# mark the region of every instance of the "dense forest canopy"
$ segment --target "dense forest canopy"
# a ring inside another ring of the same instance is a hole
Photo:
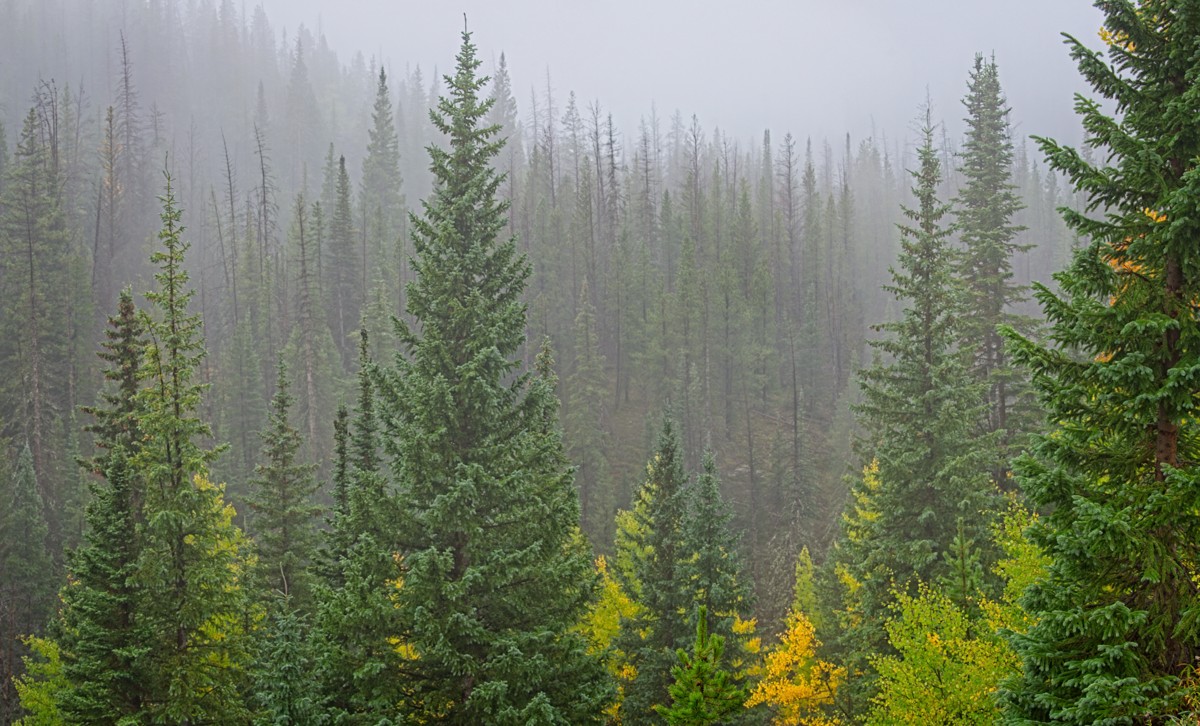
[[[1066,53],[1079,66],[1081,138],[1029,137],[1001,54],[984,47],[959,59],[956,98],[908,98],[906,128],[824,134],[797,126],[734,133],[694,113],[651,105],[629,116],[545,75],[525,79],[476,47],[489,25],[423,30],[457,52],[448,71],[331,45],[325,33],[231,0],[0,3],[0,665],[0,722],[29,724],[728,723],[1186,723],[1200,708],[1193,665],[1200,649],[1195,413],[1197,88],[1200,14],[1191,0],[1098,0],[1095,28],[1069,28]]]

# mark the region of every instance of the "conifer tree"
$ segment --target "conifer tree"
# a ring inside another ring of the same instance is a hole
[[[958,272],[965,286],[960,337],[973,351],[972,374],[986,386],[986,405],[983,431],[999,436],[996,458],[987,468],[1002,485],[1007,485],[1010,456],[1016,453],[1033,424],[1027,384],[1011,362],[997,326],[1008,325],[1027,331],[1030,320],[1014,313],[1011,307],[1025,299],[1026,288],[1013,282],[1013,256],[1030,248],[1015,239],[1024,229],[1012,220],[1025,207],[1013,182],[1013,148],[1006,101],[1000,85],[997,63],[977,54],[964,104],[967,110],[967,137],[960,158],[964,184],[954,201],[955,227],[963,244]]]
[[[262,442],[262,462],[256,466],[255,477],[250,483],[251,489],[250,507],[255,513],[251,529],[256,544],[257,562],[257,586],[260,595],[275,591],[289,595],[293,606],[303,609],[307,605],[311,592],[309,565],[313,556],[316,534],[313,522],[320,509],[311,500],[317,488],[315,473],[318,465],[299,462],[301,435],[287,420],[293,401],[286,365],[281,359],[277,366],[276,391],[272,399],[267,428],[260,435]]]
[[[96,354],[109,365],[103,372],[103,377],[110,385],[110,390],[100,392],[101,405],[82,407],[83,412],[91,415],[96,421],[85,426],[85,430],[93,434],[95,446],[101,450],[100,454],[81,463],[95,474],[103,475],[106,469],[108,451],[120,446],[126,448],[126,455],[134,449],[140,438],[139,434],[136,397],[140,384],[139,372],[145,344],[142,325],[129,287],[119,293],[117,313],[109,319],[102,350]]]
[[[686,477],[684,472],[682,446],[674,420],[667,416],[664,420],[656,449],[647,467],[646,478],[636,497],[632,513],[633,521],[625,541],[618,540],[618,561],[626,559],[632,562],[628,572],[617,571],[625,590],[633,594],[640,605],[633,620],[623,623],[619,646],[627,655],[636,675],[624,688],[624,699],[621,705],[621,720],[626,723],[655,723],[654,706],[669,702],[670,669],[676,660],[676,649],[686,646],[694,598],[688,587],[684,567],[683,529],[686,513]]]
[[[353,327],[359,319],[365,291],[362,270],[365,262],[355,240],[350,182],[344,155],[338,161],[336,176],[334,202],[330,221],[328,250],[330,275],[330,297],[329,326],[337,346],[341,352],[344,366],[349,368],[352,358],[353,348],[351,342]]]
[[[864,397],[857,414],[866,433],[861,446],[878,462],[877,489],[869,493],[874,514],[857,532],[844,531],[843,538],[853,540],[838,555],[861,586],[856,596],[860,610],[857,623],[839,636],[857,661],[886,643],[882,625],[896,587],[903,592],[945,573],[944,557],[957,533],[959,519],[967,523],[966,536],[977,542],[986,541],[988,520],[985,514],[995,499],[987,477],[988,439],[971,435],[981,409],[981,389],[969,376],[958,348],[955,322],[960,306],[951,271],[946,229],[940,223],[948,208],[936,198],[941,169],[933,144],[933,125],[926,109],[917,171],[912,172],[917,207],[903,209],[911,224],[901,226],[901,251],[889,290],[905,307],[898,321],[877,326],[886,336],[869,344],[887,358],[859,373]]]
[[[438,130],[449,138],[449,148],[430,147],[436,186],[420,217],[413,215],[416,277],[409,286],[408,311],[420,328],[396,323],[405,351],[383,375],[381,414],[397,492],[404,573],[396,607],[416,657],[405,666],[413,691],[409,719],[436,718],[447,723],[588,723],[598,721],[610,694],[602,664],[588,655],[583,638],[571,630],[588,604],[594,583],[589,555],[578,536],[579,508],[554,415],[558,402],[546,376],[514,375],[527,314],[521,295],[531,270],[513,240],[500,241],[506,206],[495,198],[501,179],[490,165],[504,143],[495,139],[498,127],[481,125],[493,103],[479,96],[486,80],[475,76],[479,65],[469,33],[464,31],[455,73],[446,77],[447,90],[431,117]]]
[[[285,599],[274,611],[258,642],[254,675],[254,697],[257,707],[254,722],[263,726],[320,726],[328,722],[326,712],[322,707],[319,692],[314,687],[314,666],[317,660],[309,634],[308,621]]]
[[[1169,0],[1099,3],[1108,58],[1068,36],[1068,44],[1082,76],[1104,101],[1080,98],[1075,105],[1090,136],[1083,152],[1044,138],[1037,141],[1049,160],[1087,200],[1086,212],[1063,211],[1067,224],[1084,241],[1067,270],[1057,275],[1059,294],[1037,285],[1036,295],[1051,325],[1049,343],[1041,344],[1007,331],[1019,362],[1030,370],[1051,426],[1016,467],[1021,485],[1037,508],[1049,513],[1031,528],[1031,538],[1052,559],[1046,577],[1028,587],[1022,602],[1037,622],[1027,634],[1011,637],[1024,671],[1006,685],[1007,720],[1013,723],[1165,723],[1183,714],[1194,691],[1194,665],[1200,654],[1200,600],[1195,577],[1200,561],[1200,433],[1193,375],[1198,363],[1196,300],[1200,298],[1200,208],[1200,137],[1195,132],[1195,101],[1200,90],[1200,16],[1194,3]],[[1103,209],[1098,219],[1086,213]]]
[[[0,413],[5,433],[28,443],[53,545],[59,541],[61,515],[60,468],[55,464],[61,452],[54,435],[56,413],[72,405],[66,398],[68,361],[66,347],[70,323],[69,308],[55,300],[72,282],[68,274],[70,258],[70,238],[61,195],[62,177],[48,138],[43,110],[35,106],[26,114],[13,158],[7,168],[4,199],[0,199],[0,274],[5,278],[8,291],[0,308],[0,365],[8,373],[0,379]]]
[[[725,639],[731,650],[734,645],[734,621],[749,610],[750,587],[742,571],[739,539],[732,530],[732,513],[721,495],[715,460],[711,451],[706,451],[703,460],[703,471],[686,490],[687,507],[681,531],[683,550],[686,554],[682,573],[689,589],[694,595],[694,608],[704,608],[710,621],[709,630]]]
[[[233,509],[224,502],[223,488],[208,479],[208,466],[218,452],[203,448],[200,441],[212,435],[209,426],[197,416],[205,386],[195,380],[204,351],[199,316],[187,312],[194,291],[189,289],[183,256],[189,245],[182,238],[181,215],[168,174],[162,204],[161,249],[152,254],[158,288],[146,294],[156,314],[143,313],[143,323],[150,341],[142,374],[146,383],[137,396],[143,444],[129,461],[145,482],[144,522],[135,578],[139,588],[138,627],[152,635],[141,658],[146,696],[142,704],[145,715],[154,720],[179,723],[236,722],[246,713],[240,691],[246,660],[246,640],[242,628],[248,604],[240,583],[245,543],[240,531],[232,524]]]
[[[605,388],[604,358],[599,349],[599,334],[595,311],[589,296],[586,276],[581,286],[579,309],[575,322],[574,367],[566,382],[570,394],[564,424],[568,454],[577,468],[576,474],[581,506],[581,520],[584,530],[596,543],[609,541],[613,499],[608,474],[608,464],[604,449],[607,442],[605,432],[606,393]]]
[[[709,635],[707,609],[702,605],[698,608],[695,640],[691,655],[682,649],[678,651],[678,665],[671,669],[676,681],[669,687],[672,701],[670,707],[660,705],[656,709],[670,726],[704,726],[726,722],[731,715],[741,709],[746,693],[735,682],[723,665],[725,640],[721,635]]]
[[[398,286],[404,261],[401,234],[404,220],[403,215],[404,200],[401,192],[400,159],[399,145],[386,71],[380,67],[368,145],[363,165],[360,196],[363,248],[363,290],[368,299],[372,296],[382,297],[383,309],[379,323],[386,323],[387,315],[399,313],[399,297],[402,293]],[[380,326],[376,326],[375,333],[381,333]]]
[[[143,521],[144,483],[130,466],[129,457],[143,445],[137,396],[141,383],[140,373],[145,344],[142,323],[128,288],[120,293],[116,315],[111,317],[99,357],[109,365],[103,373],[111,388],[100,395],[101,404],[83,409],[96,419],[87,428],[95,434],[99,455],[81,463],[98,477],[90,482],[91,499],[86,512],[87,530],[83,544],[68,561],[69,586],[60,595],[62,602],[55,639],[61,650],[63,671],[69,685],[62,695],[60,707],[69,718],[80,723],[113,724],[140,712],[145,695],[138,662],[150,635],[137,627],[138,591],[134,577],[140,550],[140,527]]]
[[[57,579],[48,544],[48,530],[43,501],[38,490],[30,447],[26,444],[21,449],[14,466],[0,472],[5,480],[0,492],[0,572],[0,639],[0,672],[11,676],[20,672],[21,657],[29,652],[21,639],[43,632],[52,610]],[[0,687],[0,714],[10,718],[16,712],[11,682],[5,682]]]

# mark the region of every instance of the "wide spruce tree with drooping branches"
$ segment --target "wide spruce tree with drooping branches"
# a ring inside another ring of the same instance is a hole
[[[1095,4],[1106,16],[1101,34],[1108,44],[1107,56],[1067,37],[1081,74],[1103,101],[1080,98],[1075,102],[1094,153],[1084,153],[1049,139],[1038,139],[1052,167],[1064,174],[1089,203],[1083,212],[1063,211],[1068,225],[1085,241],[1068,270],[1058,275],[1059,293],[1039,286],[1036,293],[1052,328],[1046,345],[1009,333],[1019,361],[1030,369],[1051,426],[1016,467],[1023,487],[1035,505],[1049,512],[1031,531],[1031,538],[1053,559],[1046,577],[1026,590],[1023,603],[1038,620],[1027,634],[1012,636],[1024,670],[1006,686],[1007,719],[1012,723],[1162,723],[1195,707],[1195,664],[1200,654],[1200,430],[1196,381],[1200,366],[1200,246],[1200,128],[1195,121],[1200,95],[1200,6],[1190,0],[1104,0]]]
[[[415,279],[408,287],[407,309],[415,324],[396,323],[403,350],[391,368],[380,371],[380,417],[387,434],[383,441],[396,480],[402,581],[397,588],[397,613],[412,654],[403,674],[411,688],[408,718],[463,724],[592,723],[600,720],[611,689],[601,663],[587,654],[584,639],[572,630],[589,602],[594,584],[589,552],[579,532],[579,506],[556,422],[557,403],[551,376],[518,373],[520,348],[525,341],[526,307],[521,298],[531,267],[512,239],[499,239],[508,206],[495,196],[502,179],[490,166],[503,145],[495,125],[483,125],[493,101],[483,99],[475,47],[465,30],[455,69],[431,119],[449,141],[449,148],[429,147],[436,184],[420,215],[412,215]]]

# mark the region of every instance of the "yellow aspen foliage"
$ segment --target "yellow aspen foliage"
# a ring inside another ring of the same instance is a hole
[[[1018,604],[1023,591],[1044,576],[1050,560],[1026,535],[1027,529],[1037,521],[1037,515],[1013,500],[992,535],[1003,553],[994,571],[1005,580],[1005,589],[999,602],[985,599],[979,603],[979,617],[972,617],[944,594],[923,585],[915,596],[897,592],[896,616],[885,625],[890,643],[898,655],[876,657],[871,661],[879,674],[879,692],[874,700],[867,724],[994,724],[999,717],[996,696],[1000,682],[1019,671],[1020,661],[1000,631],[1027,632],[1035,619]]]
[[[1019,668],[1018,659],[1007,643],[985,622],[975,622],[946,595],[923,585],[915,596],[897,592],[897,617],[886,624],[889,641],[899,655],[875,657],[872,661],[879,675],[879,693],[872,699],[873,705],[867,720],[868,726],[944,724],[982,725],[995,723],[999,716],[996,696],[1000,682]]]
[[[601,555],[596,560],[595,564],[599,580],[597,591],[598,596],[575,629],[587,639],[589,653],[603,659],[609,671],[614,677],[618,685],[617,697],[605,712],[610,723],[620,723],[619,709],[624,693],[624,685],[636,678],[636,671],[629,663],[625,653],[614,647],[623,622],[628,622],[638,614],[639,606],[624,590],[612,571],[605,556]]]
[[[69,686],[63,671],[59,646],[53,639],[31,637],[24,639],[32,654],[22,658],[26,672],[13,680],[21,707],[26,715],[14,722],[14,726],[63,726],[66,722],[58,707],[59,697]]]
[[[789,613],[787,629],[778,645],[769,651],[765,660],[765,672],[745,704],[746,709],[765,704],[775,712],[773,723],[780,725],[813,726],[835,726],[841,723],[836,717],[828,715],[827,710],[832,706],[838,688],[845,679],[845,669],[815,658],[818,645],[812,625],[802,612]]]

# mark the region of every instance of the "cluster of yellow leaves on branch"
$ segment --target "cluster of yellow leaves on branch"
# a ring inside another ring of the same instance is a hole
[[[792,611],[788,618],[788,626],[780,643],[767,654],[764,674],[744,705],[749,709],[763,703],[775,711],[774,723],[804,726],[836,726],[841,723],[837,718],[826,715],[825,708],[832,704],[838,688],[845,679],[846,669],[816,658],[815,652],[819,644],[814,635],[814,628],[802,612]]]

